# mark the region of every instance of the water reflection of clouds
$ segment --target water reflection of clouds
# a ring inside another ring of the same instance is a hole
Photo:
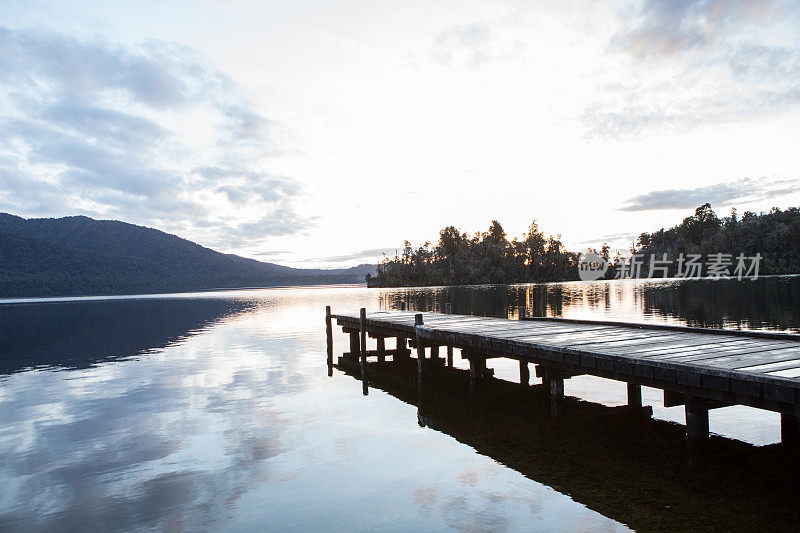
[[[417,426],[414,408],[376,390],[366,399],[348,377],[327,378],[324,367],[323,312],[332,292],[311,293],[293,303],[288,291],[206,323],[207,309],[146,341],[159,343],[178,334],[178,340],[152,350],[129,335],[125,353],[135,348],[148,356],[94,361],[90,367],[66,371],[16,372],[0,384],[0,510],[0,529],[263,529],[264,525],[279,523],[301,530],[338,522],[344,526],[437,529],[452,524],[463,528],[524,527],[535,507],[520,508],[509,489],[527,491],[526,506],[548,490],[443,435]],[[361,290],[335,296],[342,307],[357,308],[365,302],[377,303],[377,292]],[[436,491],[429,518],[422,520],[411,496],[416,489]],[[611,522],[556,493],[571,513],[588,514],[596,525]],[[462,472],[477,472],[473,485],[459,481]],[[370,512],[358,514],[366,494],[370,495]],[[179,335],[185,325],[201,334]],[[212,315],[225,307],[211,306]],[[337,348],[345,339],[337,335]]]
[[[223,325],[217,335],[195,337],[182,345],[167,347],[159,357],[78,371],[81,375],[57,372],[18,373],[4,384],[5,393],[2,405],[3,420],[2,445],[4,452],[1,467],[3,479],[24,478],[11,495],[6,491],[7,511],[0,523],[21,525],[35,507],[42,525],[70,524],[63,519],[79,520],[90,503],[89,521],[109,519],[118,527],[164,524],[184,505],[195,513],[214,504],[219,495],[242,494],[253,476],[263,479],[264,473],[250,467],[283,452],[280,435],[293,421],[268,409],[258,407],[265,399],[304,387],[304,379],[284,379],[289,366],[279,360],[293,349],[284,340],[279,347],[261,343],[258,352],[241,345],[222,353],[219,349],[229,335],[242,337],[242,331],[230,331]],[[265,353],[276,360],[267,373],[262,372]],[[212,492],[198,487],[215,487]]]

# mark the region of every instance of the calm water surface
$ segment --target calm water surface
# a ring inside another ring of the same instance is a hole
[[[711,430],[719,435],[709,471],[683,470],[682,408],[663,408],[660,391],[644,389],[644,402],[653,406],[654,420],[632,422],[612,408],[626,403],[625,384],[582,376],[566,381],[566,394],[573,396],[572,416],[557,424],[539,412],[538,388],[519,386],[517,364],[493,360],[498,386],[483,400],[465,401],[460,359],[421,406],[408,390],[406,368],[390,368],[376,378],[366,397],[359,382],[341,368],[328,375],[325,359],[324,305],[340,313],[364,307],[439,310],[449,301],[458,313],[513,317],[518,304],[525,303],[532,314],[679,323],[710,327],[790,330],[800,329],[800,278],[785,277],[746,282],[676,282],[638,281],[390,290],[351,287],[274,289],[131,298],[0,302],[0,530],[426,530],[480,530],[609,531],[687,526],[682,510],[732,515],[725,505],[735,505],[742,525],[757,527],[758,516],[769,516],[785,494],[780,485],[764,504],[711,490],[728,473],[756,464],[759,471],[785,468],[778,456],[779,426],[776,414],[738,406],[711,411]],[[347,336],[335,331],[334,357],[347,348]],[[694,490],[691,504],[680,496]],[[692,527],[711,526],[700,518]],[[722,484],[735,487],[736,478]]]

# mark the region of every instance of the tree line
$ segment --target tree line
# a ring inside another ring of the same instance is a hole
[[[665,254],[674,263],[669,275],[674,275],[675,259],[680,254],[701,254],[705,257],[711,254],[730,254],[734,257],[740,254],[751,257],[759,253],[763,257],[758,274],[791,274],[800,273],[800,209],[794,207],[783,210],[775,208],[766,213],[757,214],[748,210],[739,216],[736,209],[732,209],[729,216],[719,217],[707,202],[696,209],[695,214],[684,219],[680,224],[668,229],[661,229],[652,233],[640,233],[633,251],[642,254],[646,262],[652,256],[660,258]]]
[[[441,229],[436,245],[427,242],[415,249],[409,241],[404,241],[403,249],[393,257],[387,257],[378,265],[377,276],[367,276],[367,285],[379,287],[519,283],[528,282],[567,281],[578,279],[578,254],[565,249],[560,236],[545,236],[534,220],[525,234],[510,241],[500,223],[493,219],[487,231],[469,235],[452,226]],[[649,264],[650,258],[664,259],[664,253],[670,263],[669,276],[676,276],[679,254],[731,254],[734,258],[740,254],[750,257],[761,254],[759,274],[800,274],[800,208],[783,209],[773,208],[770,212],[758,214],[748,211],[740,217],[734,208],[728,217],[718,217],[707,202],[676,226],[650,233],[644,232],[630,245],[629,254],[640,254],[644,265]],[[612,264],[624,258],[621,252],[610,258],[610,247],[605,242],[597,253]],[[605,274],[606,280],[615,277],[613,265]]]
[[[493,220],[486,232],[478,232],[471,236],[450,225],[439,232],[439,240],[434,247],[429,241],[414,249],[409,241],[404,241],[403,250],[392,258],[386,258],[378,266],[376,277],[367,276],[367,285],[380,287],[510,283],[534,281],[557,281],[577,278],[577,255],[565,249],[559,236],[545,236],[534,220],[527,232],[519,239],[508,240],[506,233],[498,221]]]

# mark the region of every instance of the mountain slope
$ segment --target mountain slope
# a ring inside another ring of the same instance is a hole
[[[81,216],[56,219],[26,219],[0,212],[0,297],[170,292],[222,288],[303,284],[364,282],[364,273],[374,271],[374,266],[364,265],[347,269],[328,270],[296,269],[217,252],[176,236],[153,229],[115,221],[100,221]]]

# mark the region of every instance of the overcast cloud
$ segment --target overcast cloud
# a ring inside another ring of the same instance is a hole
[[[608,84],[599,98],[587,105],[581,117],[589,139],[626,139],[666,132],[672,133],[709,125],[740,122],[777,113],[800,102],[800,46],[795,29],[800,23],[800,2],[792,0],[773,0],[734,2],[725,0],[673,1],[646,0],[636,8],[627,8],[622,16],[622,24],[609,43],[609,51],[625,59],[626,82]]]
[[[138,48],[122,47],[103,40],[81,40],[50,31],[0,29],[0,94],[9,105],[0,119],[0,210],[42,216],[81,214],[153,225],[168,231],[184,232],[196,228],[206,228],[206,243],[239,246],[257,243],[271,236],[296,234],[311,227],[314,219],[297,214],[294,203],[304,194],[301,185],[292,178],[269,173],[265,156],[278,150],[268,142],[270,121],[252,108],[227,76],[207,66],[193,50],[175,44],[150,41]],[[208,138],[185,143],[192,132],[183,128],[182,117],[196,113],[211,117]]]
[[[689,189],[670,189],[654,191],[638,195],[628,199],[620,210],[625,211],[639,211],[673,209],[690,209],[695,208],[705,203],[710,203],[714,206],[727,206],[736,203],[740,205],[756,201],[773,199],[777,200],[784,195],[800,191],[800,180],[771,180],[767,179],[755,180],[747,178],[740,180]]]

